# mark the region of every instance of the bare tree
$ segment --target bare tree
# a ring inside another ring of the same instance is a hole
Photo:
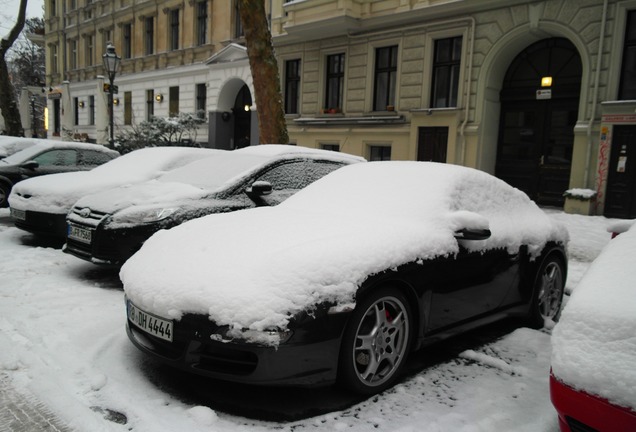
[[[7,37],[0,39],[0,109],[5,122],[6,134],[14,136],[22,136],[23,132],[20,115],[17,105],[13,87],[10,79],[9,72],[6,60],[6,55],[20,34],[25,24],[27,0],[21,0],[20,3],[17,21]]]
[[[258,109],[260,143],[276,143],[287,144],[289,140],[285,121],[277,61],[274,54],[271,34],[269,29],[265,11],[264,0],[238,0],[240,17],[244,30],[247,50],[254,87],[256,104]]]

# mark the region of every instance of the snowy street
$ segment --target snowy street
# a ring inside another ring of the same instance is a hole
[[[496,430],[538,432],[558,432],[557,415],[550,402],[548,384],[551,350],[549,329],[512,328],[509,322],[493,326],[476,335],[445,343],[416,353],[409,369],[411,373],[402,383],[375,397],[361,400],[339,394],[336,389],[301,390],[241,387],[226,399],[223,392],[234,385],[176,373],[150,361],[130,343],[126,335],[123,291],[116,271],[98,267],[63,253],[58,245],[47,245],[13,226],[7,209],[0,209],[0,249],[3,263],[0,269],[0,406],[9,401],[16,405],[39,406],[55,420],[48,430],[101,431],[296,431],[309,430],[340,431],[447,431],[475,432]],[[548,214],[566,225],[570,234],[567,293],[572,292],[590,264],[611,238],[606,228],[610,221],[604,217],[570,215],[554,210],[545,210]],[[301,412],[304,405],[317,406],[294,419],[272,420],[277,415],[267,415],[268,406],[274,406],[281,414],[286,412],[286,402],[290,411]],[[18,431],[19,421],[0,408],[0,431]],[[242,394],[246,404],[257,407],[241,415]],[[258,416],[258,401],[263,402]]]

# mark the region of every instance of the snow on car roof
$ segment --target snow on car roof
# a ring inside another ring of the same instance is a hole
[[[636,229],[633,225],[629,230],[612,239],[588,269],[573,293],[562,313],[560,321],[552,331],[552,371],[557,378],[572,387],[604,398],[615,404],[636,410],[636,290],[634,284],[636,277]]]
[[[365,161],[362,158],[341,153],[286,145],[261,145],[230,151],[221,151],[209,157],[191,163],[167,173],[156,179],[127,187],[123,187],[85,196],[76,205],[110,213],[133,205],[158,204],[174,205],[176,200],[195,200],[234,186],[257,171],[270,162],[296,158],[331,160],[346,163]]]
[[[2,160],[7,163],[12,164],[20,163],[28,160],[35,155],[43,150],[50,148],[57,148],[64,149],[68,148],[75,149],[88,149],[100,152],[112,154],[114,156],[119,156],[119,153],[102,145],[69,141],[60,141],[44,139],[37,139],[35,145],[29,147],[25,149],[13,154]]]
[[[309,186],[278,206],[209,216],[188,222],[170,230],[158,232],[122,267],[120,275],[129,298],[141,308],[164,317],[178,319],[185,313],[205,314],[221,325],[258,330],[286,326],[290,315],[323,301],[333,301],[343,304],[353,301],[357,287],[370,275],[409,262],[457,253],[459,247],[453,233],[462,227],[489,228],[494,232],[489,240],[470,243],[472,248],[508,247],[514,249],[525,243],[536,253],[550,240],[567,243],[567,230],[553,222],[522,192],[483,172],[458,166],[419,162],[371,162],[364,164],[354,164],[337,170]]]
[[[112,160],[89,171],[83,171],[55,174],[27,179],[15,185],[9,198],[11,206],[22,210],[41,211],[52,213],[67,213],[75,202],[84,195],[97,192],[119,186],[137,183],[154,178],[164,173],[196,160],[207,157],[223,150],[219,150],[185,147],[153,147],[136,150]]]

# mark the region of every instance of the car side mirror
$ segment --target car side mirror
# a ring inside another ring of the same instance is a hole
[[[485,240],[491,237],[491,231],[488,229],[482,229],[464,228],[456,231],[454,235],[456,239],[461,240]]]
[[[270,182],[264,181],[256,181],[245,191],[249,196],[253,196],[258,197],[268,195],[272,193],[272,186]]]
[[[21,168],[32,170],[33,170],[39,167],[39,163],[37,161],[33,160],[28,160],[30,161],[24,162],[21,166]]]

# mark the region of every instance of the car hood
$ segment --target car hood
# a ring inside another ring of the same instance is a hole
[[[174,206],[185,200],[197,200],[210,193],[200,188],[187,184],[175,182],[167,182],[155,180],[151,180],[143,183],[118,187],[107,190],[97,193],[87,195],[83,197],[76,202],[75,207],[79,208],[83,208],[87,207],[94,211],[111,214],[133,206],[160,206],[164,205],[169,206]]]
[[[538,253],[548,240],[567,242],[567,230],[556,225],[520,191],[507,186],[507,193],[495,195],[495,200],[483,200],[484,196],[499,190],[467,191],[471,202],[463,202],[454,196],[452,176],[447,180],[436,170],[420,179],[406,177],[400,185],[403,191],[392,190],[393,185],[373,180],[408,174],[409,164],[396,164],[388,170],[384,166],[376,173],[370,163],[343,168],[316,182],[278,206],[204,217],[156,234],[122,267],[120,275],[129,298],[141,308],[164,317],[178,319],[185,313],[206,314],[218,324],[231,326],[237,329],[263,330],[275,327],[284,328],[292,315],[322,302],[345,304],[354,301],[357,288],[369,276],[407,263],[455,254],[459,247],[454,233],[461,228],[489,228],[494,232],[490,239],[466,244],[468,248],[480,249],[504,247],[515,253],[522,244],[528,244],[531,252]],[[441,192],[429,196],[421,195],[426,181],[436,182]],[[321,198],[325,184],[332,190],[349,189],[341,194]],[[509,209],[502,217],[497,215],[503,206]],[[369,196],[385,198],[381,204]],[[400,201],[407,203],[401,207],[392,205]],[[463,205],[479,211],[465,211]],[[470,178],[462,184],[471,187]],[[361,171],[356,166],[368,166]]]
[[[116,187],[124,184],[142,180],[133,175],[119,176],[111,178],[96,177],[89,171],[81,171],[48,175],[44,177],[37,177],[25,180],[15,185],[9,198],[11,206],[18,209],[60,214],[66,214],[77,200],[85,195]]]

